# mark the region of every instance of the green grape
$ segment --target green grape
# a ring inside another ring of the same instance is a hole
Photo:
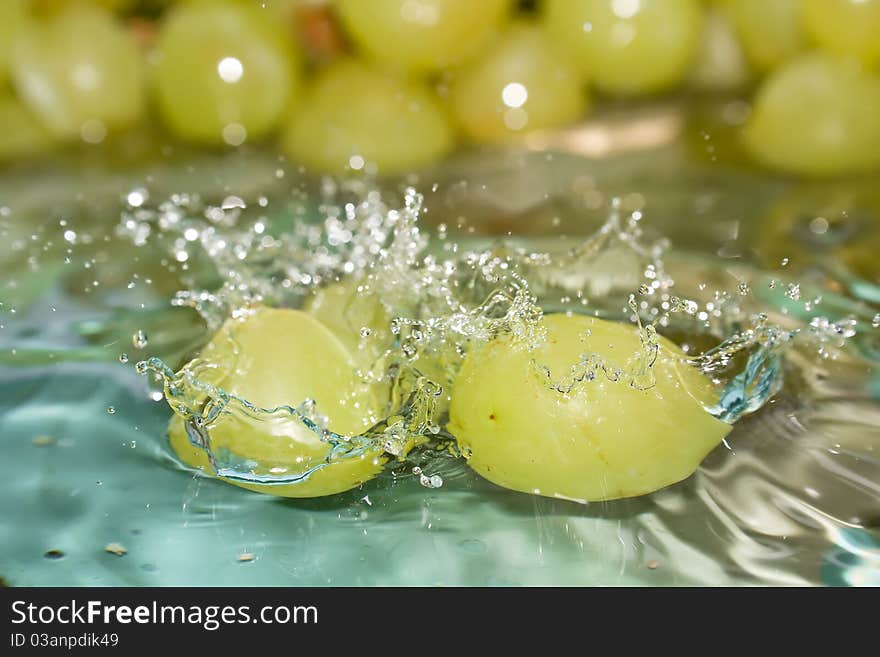
[[[3,0],[0,4],[0,84],[5,83],[8,78],[14,43],[20,34],[25,30],[28,23],[28,18],[25,5],[25,0]]]
[[[343,26],[363,52],[385,67],[415,72],[432,72],[458,64],[476,55],[487,43],[507,15],[511,2],[507,0],[372,0],[336,0],[335,5]]]
[[[727,15],[717,7],[708,7],[705,13],[701,37],[701,44],[689,77],[690,82],[694,88],[711,91],[730,91],[742,88],[748,83],[750,75],[749,67],[733,25]]]
[[[803,0],[802,16],[804,28],[811,38],[822,48],[836,54],[857,56],[866,64],[873,66],[880,63],[880,0]]]
[[[657,92],[673,86],[684,78],[696,54],[700,39],[701,9],[697,0],[547,0],[544,9],[544,21],[551,38],[568,51],[574,61],[602,92],[621,95],[633,95]]]
[[[339,339],[361,364],[367,367],[384,351],[391,339],[390,326],[390,317],[378,297],[372,292],[363,293],[358,291],[360,280],[356,278],[322,287],[316,290],[307,298],[303,309],[324,324]]]
[[[769,167],[793,173],[812,175],[833,175],[870,170],[880,165],[880,77],[867,73],[856,59],[819,54],[806,54],[797,57],[773,73],[757,92],[751,116],[745,128],[745,142],[754,157]]]
[[[419,82],[404,80],[376,70],[356,61],[344,60],[333,64],[320,72],[312,82],[301,105],[295,110],[283,139],[285,150],[306,165],[326,172],[343,172],[349,169],[374,168],[381,174],[401,173],[436,160],[448,152],[453,145],[454,136],[447,116],[430,90]]]
[[[491,482],[519,491],[583,501],[605,500],[646,494],[688,477],[711,450],[728,434],[732,427],[709,414],[703,406],[717,401],[712,384],[697,370],[686,363],[684,353],[668,340],[659,338],[660,351],[653,366],[655,386],[639,390],[624,379],[610,382],[601,371],[566,394],[552,389],[538,365],[549,368],[554,381],[560,381],[584,353],[595,353],[620,366],[639,352],[642,343],[634,326],[574,315],[553,314],[542,320],[548,336],[534,351],[504,335],[467,355],[453,390],[448,430],[456,437],[472,468]]]
[[[768,72],[804,48],[804,36],[800,21],[800,0],[727,0],[726,9],[734,25],[741,44],[752,67],[759,72]]]
[[[26,157],[44,152],[51,147],[52,141],[50,136],[34,116],[17,100],[13,98],[0,98],[0,125],[3,129],[0,133],[0,162]]]
[[[109,131],[128,127],[140,119],[145,109],[144,76],[141,54],[122,27],[105,11],[92,6],[73,4],[24,32],[16,42],[12,65],[12,78],[19,95],[53,135],[62,139],[80,138],[91,143],[100,142]]]
[[[256,7],[224,1],[181,5],[171,9],[161,24],[157,40],[157,57],[154,79],[157,102],[162,117],[168,126],[178,137],[198,143],[239,145],[245,141],[264,137],[277,126],[291,98],[297,97],[299,84],[299,59],[287,42],[279,25]]]
[[[570,122],[582,115],[587,105],[586,92],[583,88],[577,70],[572,67],[567,59],[556,52],[546,36],[539,28],[523,25],[514,25],[508,30],[484,57],[454,75],[450,89],[451,106],[456,119],[467,136],[476,140],[501,141],[529,130],[553,127]]]
[[[262,308],[244,320],[229,320],[189,366],[202,379],[263,408],[285,405],[297,406],[306,399],[315,399],[317,411],[328,418],[328,429],[343,435],[360,434],[377,420],[382,403],[375,391],[358,383],[354,376],[355,363],[349,351],[324,325],[306,313],[294,310]],[[214,453],[230,453],[237,458],[257,462],[261,469],[296,474],[325,461],[331,446],[299,422],[287,416],[260,419],[234,414],[224,414],[209,430]],[[359,456],[332,461],[299,483],[275,485],[229,482],[252,490],[287,497],[310,497],[334,494],[356,487],[381,471],[385,459],[380,449],[372,449]],[[184,462],[207,472],[211,472],[206,453],[188,441],[181,418],[175,414],[169,426],[169,437],[173,449]]]

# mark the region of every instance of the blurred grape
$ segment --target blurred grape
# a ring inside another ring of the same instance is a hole
[[[198,143],[240,145],[243,141],[262,138],[276,128],[291,98],[299,95],[299,58],[289,45],[284,33],[268,14],[255,7],[239,3],[219,1],[182,4],[172,8],[164,18],[157,40],[157,58],[154,80],[159,111],[167,126],[178,137]]]
[[[800,0],[727,0],[726,6],[748,60],[755,70],[763,73],[779,65],[804,48],[804,36],[800,20]]]
[[[699,44],[702,11],[697,0],[546,0],[544,7],[544,21],[551,38],[567,50],[574,61],[600,90],[611,94],[628,95],[651,93],[668,89],[683,79],[692,63]]]
[[[15,98],[0,97],[0,125],[2,129],[0,133],[0,162],[32,156],[47,151],[52,145],[52,141],[48,133],[34,116]]]
[[[586,104],[586,91],[580,81],[578,72],[565,57],[559,54],[541,29],[524,24],[511,26],[487,54],[454,76],[450,90],[451,105],[456,119],[467,136],[475,140],[501,141],[529,130],[554,127],[573,121],[585,112]]]
[[[701,43],[688,79],[695,88],[710,91],[728,91],[742,88],[750,79],[750,71],[742,47],[729,17],[717,7],[710,7],[706,10],[701,33]]]
[[[880,64],[880,0],[803,0],[803,24],[810,37],[822,48],[834,53],[845,55],[855,55],[868,65]]]
[[[869,74],[855,58],[840,58],[824,54],[805,54],[797,57],[773,73],[764,83],[757,93],[751,118],[746,126],[746,143],[756,159],[768,166],[788,172],[810,175],[844,174],[868,170],[880,165],[880,77]]]
[[[14,42],[24,29],[28,20],[24,0],[1,0],[0,5],[0,84],[5,83],[8,77]]]
[[[354,60],[342,60],[321,71],[311,83],[302,103],[295,111],[283,141],[284,149],[304,164],[322,171],[335,172],[376,167],[381,174],[399,173],[430,162],[446,154],[453,145],[453,133],[446,115],[429,89],[419,82],[404,80]]]
[[[485,46],[507,16],[511,4],[510,0],[369,0],[335,0],[335,6],[342,23],[359,48],[372,59],[388,68],[417,72],[431,72],[461,63],[474,56]]]
[[[36,114],[51,133],[61,139],[80,138],[86,142],[95,143],[102,141],[107,132],[129,126],[139,120],[144,110],[144,78],[141,54],[123,29],[107,11],[87,5],[73,4],[41,22],[33,24],[21,34],[15,45],[11,73],[17,91],[24,103]]]

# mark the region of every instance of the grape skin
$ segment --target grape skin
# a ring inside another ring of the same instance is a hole
[[[732,428],[705,411],[703,406],[717,401],[712,384],[695,369],[685,363],[682,351],[670,341],[660,338],[661,351],[653,367],[657,385],[647,390],[637,389],[624,380],[611,382],[601,373],[566,395],[550,388],[535,364],[548,367],[558,381],[584,352],[595,352],[621,367],[641,346],[635,327],[584,316],[552,314],[543,319],[547,340],[533,352],[504,335],[468,355],[453,387],[449,427],[474,471],[498,485],[524,492],[579,501],[598,501],[646,494],[688,477]]]
[[[355,363],[350,353],[324,325],[304,312],[286,309],[260,308],[244,320],[229,320],[188,367],[197,369],[199,378],[264,408],[286,405],[297,405],[309,398],[316,400],[318,412],[328,417],[328,428],[340,434],[349,435],[361,433],[377,420],[383,402],[373,389],[358,384],[354,377]],[[292,475],[323,462],[331,446],[294,419],[253,420],[239,414],[227,414],[209,429],[214,453],[229,451],[240,459],[256,461],[264,471],[270,467],[283,468]],[[372,449],[359,456],[332,462],[300,483],[279,485],[253,484],[230,480],[234,484],[251,490],[286,497],[312,497],[334,494],[353,488],[370,479],[383,469],[385,458],[380,449]],[[188,442],[181,416],[175,415],[169,424],[169,438],[173,449],[186,464],[211,473],[206,452]]]

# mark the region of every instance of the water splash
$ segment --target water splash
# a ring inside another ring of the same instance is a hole
[[[205,451],[215,474],[236,481],[269,485],[298,483],[334,463],[370,454],[403,461],[414,447],[453,441],[443,428],[450,387],[467,352],[503,334],[531,350],[545,339],[541,318],[548,311],[581,312],[634,323],[638,330],[641,348],[625,362],[619,364],[586,350],[561,378],[536,361],[535,370],[558,395],[569,395],[599,377],[645,390],[654,386],[653,367],[659,352],[658,332],[668,330],[715,345],[689,355],[689,362],[711,377],[719,389],[719,403],[707,410],[728,423],[757,410],[782,387],[785,354],[795,345],[810,345],[823,358],[855,333],[855,325],[822,317],[800,326],[782,326],[757,311],[748,281],[735,280],[733,290],[720,289],[698,301],[702,288],[678,295],[663,258],[671,245],[665,239],[646,240],[640,211],[624,215],[618,202],[613,203],[607,222],[591,237],[570,250],[538,252],[501,241],[479,249],[466,249],[443,231],[442,239],[432,241],[420,225],[423,199],[414,189],[405,189],[401,207],[393,207],[375,190],[344,188],[330,191],[316,210],[321,220],[277,227],[265,214],[248,214],[246,202],[206,206],[197,198],[180,194],[152,209],[141,206],[124,215],[117,232],[142,245],[157,239],[179,265],[209,264],[218,282],[214,289],[194,288],[177,292],[171,304],[196,309],[211,332],[230,318],[243,318],[260,305],[303,308],[320,292],[337,286],[345,302],[340,314],[351,326],[346,338],[358,347],[360,380],[387,391],[383,415],[360,435],[335,434],[312,400],[289,400],[288,404],[265,409],[206,381],[198,358],[178,370],[154,357],[136,363],[139,374],[153,373],[162,383],[168,405],[183,419],[190,442]],[[292,421],[318,436],[327,446],[326,456],[290,470],[255,462],[212,445],[212,428],[228,415],[252,422]],[[798,302],[801,289],[795,283],[786,287],[786,298]]]

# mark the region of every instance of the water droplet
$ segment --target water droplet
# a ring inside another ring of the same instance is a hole
[[[749,286],[746,282],[743,282],[739,283],[738,288],[739,294],[745,296],[749,294],[750,290]]]
[[[365,326],[360,328],[360,335],[362,338],[366,338],[370,336],[372,332],[370,328]]]
[[[640,295],[647,295],[651,291],[651,287],[644,283],[639,286],[638,291]]]
[[[148,365],[146,361],[139,361],[135,366],[135,370],[138,374],[143,375],[148,371]]]
[[[123,364],[127,364],[129,362],[129,358],[127,354],[123,353],[119,355],[119,362]]]
[[[880,313],[876,313],[878,314],[875,314],[872,320],[872,326],[875,328],[880,328]]]
[[[221,204],[221,208],[224,210],[237,209],[245,209],[246,207],[244,200],[237,196],[232,195],[225,197]]]
[[[793,283],[788,284],[786,289],[785,296],[792,300],[796,301],[800,299],[800,285]]]
[[[108,406],[106,410],[107,413],[111,415],[112,415],[116,413],[116,410],[114,406]]]
[[[132,343],[135,348],[140,349],[145,348],[148,344],[148,337],[144,331],[139,329],[132,337]]]

